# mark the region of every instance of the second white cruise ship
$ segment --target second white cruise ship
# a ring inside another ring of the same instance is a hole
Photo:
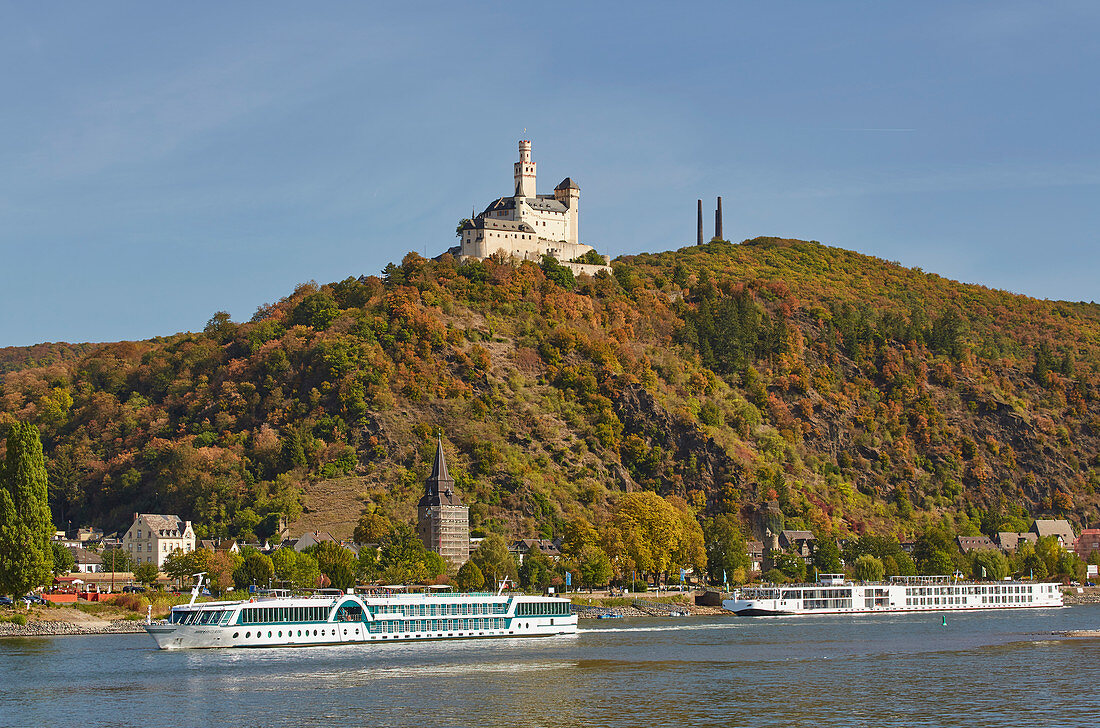
[[[946,576],[893,577],[889,583],[847,583],[843,574],[822,574],[817,584],[760,586],[741,589],[722,603],[725,609],[742,616],[789,615],[839,613],[978,610],[991,609],[1057,607],[1063,606],[1062,594],[1058,584],[1010,581],[986,582],[965,581]]]

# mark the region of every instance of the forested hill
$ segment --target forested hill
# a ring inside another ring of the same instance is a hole
[[[963,534],[1026,529],[1029,516],[1052,514],[1081,523],[1097,519],[1100,461],[1100,306],[1039,300],[956,282],[867,256],[810,242],[761,238],[737,245],[721,243],[617,259],[612,275],[576,279],[557,264],[431,261],[411,253],[381,274],[320,286],[307,284],[242,324],[216,313],[202,333],[183,333],[151,341],[5,351],[0,430],[16,420],[35,421],[43,432],[56,522],[122,528],[134,511],[168,512],[195,520],[202,534],[267,535],[284,513],[295,531],[322,527],[347,536],[363,510],[411,521],[439,432],[476,532],[553,536],[575,514],[597,522],[620,490],[646,489],[681,496],[702,514],[735,513],[750,531],[762,503],[775,500],[788,527],[841,535],[866,532],[912,534],[932,520]]]

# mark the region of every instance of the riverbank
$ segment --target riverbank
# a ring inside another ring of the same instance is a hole
[[[32,637],[80,635],[123,634],[143,632],[142,622],[129,620],[116,620],[100,624],[92,625],[58,621],[34,621],[22,626],[11,623],[0,623],[0,638],[21,637]]]
[[[137,615],[132,618],[124,618],[123,610],[111,609],[104,609],[102,616],[71,607],[49,606],[51,607],[35,607],[28,611],[18,610],[4,610],[4,616],[19,614],[27,617],[27,624],[21,625],[11,622],[0,622],[0,638],[13,637],[27,637],[138,633],[143,631],[143,619]]]
[[[1100,604],[1100,587],[1067,587],[1063,589],[1063,603],[1068,606],[1074,605],[1091,604]]]

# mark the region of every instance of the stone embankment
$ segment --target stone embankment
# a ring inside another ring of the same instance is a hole
[[[1068,587],[1063,590],[1063,604],[1068,605],[1095,604],[1100,604],[1100,587]]]
[[[59,621],[29,621],[23,626],[12,623],[0,623],[0,637],[30,637],[72,635],[118,634],[135,633],[143,632],[143,622],[132,620],[123,620],[103,621],[99,623],[78,623]]]

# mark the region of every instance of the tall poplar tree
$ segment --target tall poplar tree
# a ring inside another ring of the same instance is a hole
[[[47,475],[38,428],[31,424],[19,422],[13,425],[8,435],[6,455],[0,479],[0,592],[17,597],[38,586],[47,583],[52,573],[53,557],[50,543],[52,524],[47,495]]]

